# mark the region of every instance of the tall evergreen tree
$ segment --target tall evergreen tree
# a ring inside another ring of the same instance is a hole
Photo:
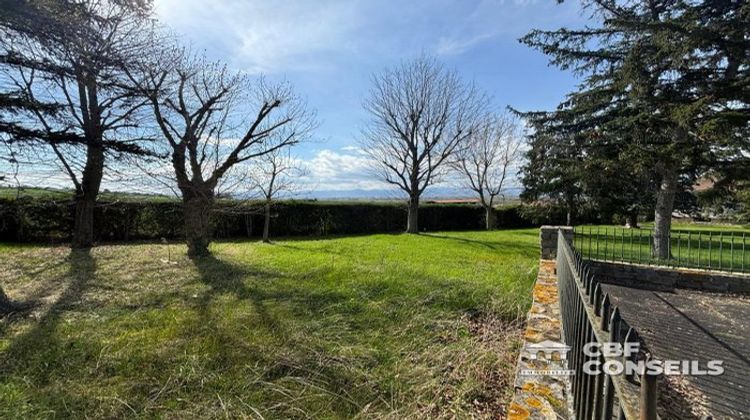
[[[669,258],[669,234],[675,199],[681,185],[689,185],[699,172],[714,165],[719,158],[738,159],[738,151],[746,147],[748,116],[748,41],[748,5],[743,1],[719,0],[699,3],[675,0],[643,0],[639,1],[594,0],[587,2],[598,25],[577,30],[532,31],[520,41],[551,56],[552,64],[571,70],[584,77],[580,89],[572,94],[553,112],[526,114],[541,130],[558,138],[577,137],[581,144],[582,160],[589,163],[595,159],[609,160],[619,165],[639,165],[652,175],[655,191],[655,227],[653,251],[660,258]],[[618,153],[591,153],[600,148],[616,149]]]
[[[638,217],[648,212],[653,212],[654,198],[653,174],[651,168],[640,165],[638,157],[626,155],[627,151],[619,147],[588,147],[586,158],[582,165],[581,178],[583,193],[599,213],[602,220],[609,220],[617,216],[623,218],[629,227],[638,227]]]
[[[521,169],[523,173],[522,182],[524,189],[521,195],[522,199],[529,201],[544,199],[552,200],[558,206],[564,207],[566,211],[566,223],[570,225],[575,221],[577,210],[581,206],[582,194],[582,186],[580,172],[580,151],[572,136],[563,136],[557,133],[546,131],[542,124],[536,124],[529,140],[529,148],[526,152],[526,163]]]

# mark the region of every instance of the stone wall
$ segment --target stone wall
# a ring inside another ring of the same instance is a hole
[[[750,294],[750,275],[734,274],[711,271],[665,267],[659,267],[634,264],[590,261],[592,272],[601,282],[637,288],[644,288],[658,290],[688,289],[715,292],[724,292],[740,294]]]
[[[560,311],[555,264],[555,260],[541,260],[539,268],[538,277],[533,290],[533,303],[527,317],[527,323],[524,335],[524,342],[519,355],[514,386],[514,394],[508,412],[508,420],[542,419],[557,420],[570,418],[566,396],[569,385],[569,376],[538,373],[565,370],[567,365],[560,357],[559,353],[547,355],[536,346],[562,345]]]
[[[553,226],[545,225],[540,228],[540,235],[541,257],[543,259],[555,259],[557,250],[557,234],[558,230],[562,230],[565,237],[571,242],[573,238],[573,228],[569,226]]]

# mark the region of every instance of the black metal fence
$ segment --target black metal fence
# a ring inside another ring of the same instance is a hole
[[[618,343],[641,342],[639,334],[622,318],[618,309],[593,275],[579,252],[558,231],[557,267],[563,335],[566,345],[571,347],[567,357],[568,369],[575,371],[571,383],[573,408],[577,419],[633,419],[637,418],[656,419],[656,377],[644,375],[611,375],[602,370],[596,374],[587,374],[583,367],[589,361],[598,361],[602,367],[607,361],[630,362],[642,361],[649,357],[646,348],[641,344],[639,353],[628,358],[609,357],[603,353],[596,357],[585,355],[584,346],[588,343]]]
[[[575,226],[574,231],[574,247],[587,259],[605,261],[628,262],[641,264],[693,268],[746,273],[750,272],[750,236],[746,232],[732,231],[704,231],[672,230],[669,239],[671,257],[667,259],[653,257],[654,229],[592,226]]]

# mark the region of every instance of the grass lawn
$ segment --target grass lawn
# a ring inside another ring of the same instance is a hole
[[[631,262],[741,272],[750,272],[750,230],[749,226],[700,223],[679,223],[673,223],[670,240],[672,258],[668,260],[659,260],[651,256],[653,224],[643,224],[640,229],[630,229],[619,226],[576,226],[574,244],[584,257],[602,260]]]
[[[672,221],[672,230],[679,230],[713,232],[743,232],[750,233],[750,225],[720,223],[698,222]],[[642,223],[642,227],[653,229],[653,222]]]
[[[186,259],[182,245],[145,244],[101,246],[88,253],[72,253],[64,248],[0,245],[0,283],[15,300],[38,302],[30,314],[7,317],[0,322],[0,418],[27,417],[169,417],[331,418],[494,417],[503,414],[510,395],[525,313],[528,308],[538,260],[538,230],[444,233],[420,235],[378,235],[324,239],[281,240],[271,245],[254,242],[221,242],[212,246],[213,257],[194,262]]]

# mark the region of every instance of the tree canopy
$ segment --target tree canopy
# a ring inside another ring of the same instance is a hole
[[[633,193],[652,187],[655,194],[656,235],[667,241],[675,194],[693,184],[697,176],[712,168],[747,159],[750,110],[750,27],[747,23],[750,12],[747,2],[718,0],[699,2],[676,0],[646,0],[638,1],[592,0],[585,3],[592,16],[592,25],[581,29],[533,30],[520,41],[550,56],[551,64],[574,72],[582,78],[581,85],[553,111],[524,113],[536,130],[532,137],[531,161],[524,171],[527,194],[541,193],[551,195],[587,191],[593,197],[608,184],[623,203],[633,202]],[[656,242],[655,253],[667,257],[668,242]],[[624,178],[605,176],[613,171],[630,176]],[[594,186],[590,182],[595,176],[600,185]],[[626,188],[628,178],[632,179],[632,188]],[[561,177],[562,168],[567,178]]]
[[[145,103],[133,90],[127,76],[127,69],[154,42],[149,19],[150,3],[142,0],[90,0],[82,1],[60,0],[3,0],[0,12],[0,82],[2,88],[0,106],[0,130],[6,143],[14,143],[18,149],[33,154],[38,161],[55,163],[69,178],[75,191],[76,211],[73,246],[84,248],[91,246],[93,239],[93,210],[105,172],[106,161],[113,156],[151,154],[140,126],[140,112]]]

